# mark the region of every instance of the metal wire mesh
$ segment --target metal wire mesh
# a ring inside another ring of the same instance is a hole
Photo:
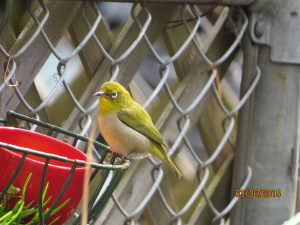
[[[210,175],[208,167],[217,157],[222,150],[226,142],[230,142],[234,149],[234,144],[229,137],[235,125],[234,116],[247,100],[254,90],[260,78],[260,71],[258,67],[256,77],[246,94],[242,97],[238,105],[230,111],[225,107],[220,98],[215,84],[216,72],[215,68],[228,59],[241,42],[242,37],[248,24],[248,18],[240,7],[237,7],[237,12],[241,17],[242,25],[237,29],[231,18],[233,6],[228,14],[228,20],[234,27],[235,40],[228,49],[219,59],[212,62],[205,54],[199,45],[197,39],[197,31],[201,23],[199,12],[195,6],[186,4],[180,5],[180,16],[187,33],[186,39],[179,49],[169,58],[165,60],[158,54],[146,33],[153,19],[147,5],[140,3],[134,3],[131,10],[132,26],[137,26],[139,31],[130,45],[117,56],[104,48],[95,32],[103,17],[94,1],[82,2],[79,10],[88,32],[72,53],[65,57],[61,56],[55,49],[44,29],[50,13],[43,0],[38,1],[43,11],[42,18],[38,18],[34,12],[32,6],[34,1],[30,0],[28,10],[35,25],[35,31],[25,43],[15,51],[9,51],[0,44],[0,50],[6,60],[10,59],[11,63],[6,78],[7,83],[15,84],[13,77],[18,68],[17,59],[22,60],[22,55],[28,50],[30,46],[34,47],[37,37],[41,35],[48,48],[59,61],[57,71],[60,77],[55,86],[44,100],[35,109],[23,98],[26,91],[20,91],[19,87],[15,85],[15,92],[19,100],[29,111],[28,115],[40,120],[39,113],[51,99],[62,84],[79,113],[76,117],[80,130],[81,139],[88,136],[88,131],[92,123],[96,121],[95,112],[98,105],[98,100],[96,100],[86,108],[77,100],[65,79],[69,61],[83,49],[90,39],[94,40],[108,62],[106,69],[107,74],[110,74],[109,80],[116,80],[126,84],[126,77],[122,73],[126,64],[122,63],[126,60],[135,60],[129,57],[133,51],[139,51],[139,43],[145,44],[160,66],[158,72],[161,77],[161,80],[143,106],[145,109],[151,104],[163,87],[166,92],[171,103],[179,115],[176,120],[179,133],[172,145],[168,156],[177,155],[181,148],[182,141],[194,158],[198,165],[197,175],[199,182],[198,186],[182,209],[176,210],[171,207],[160,186],[165,173],[161,166],[163,162],[158,162],[152,157],[148,158],[152,166],[152,176],[153,182],[150,189],[136,209],[130,214],[122,205],[114,194],[107,193],[108,197],[112,194],[112,198],[117,208],[124,215],[124,224],[135,224],[134,218],[144,210],[157,190],[164,206],[171,215],[170,223],[182,224],[181,216],[187,212],[200,194],[202,192],[210,208],[215,216],[212,222],[219,222],[219,224],[225,224],[224,216],[229,212],[238,200],[235,196],[226,207],[220,211],[216,209],[207,192],[205,186]],[[191,126],[190,114],[199,106],[209,90],[213,91],[220,107],[225,113],[222,124],[224,132],[224,136],[212,155],[205,161],[201,160],[194,150],[187,136],[188,131]],[[170,71],[170,65],[175,62],[191,44],[196,49],[199,57],[205,61],[206,65],[212,68],[200,93],[194,98],[189,106],[182,108],[178,102],[178,96],[173,95],[167,82]],[[89,223],[94,223],[100,212],[94,204],[95,200],[89,205],[90,211]],[[92,26],[86,16],[84,9],[89,3],[96,16]],[[191,12],[195,19],[195,25],[191,27],[187,19],[186,11]],[[251,170],[249,166],[248,175],[240,189],[245,189],[251,177]],[[30,130],[35,131],[37,126],[32,119],[30,123]],[[0,93],[8,90],[4,82],[0,85]],[[142,24],[137,15],[144,12],[145,18]],[[10,109],[10,104],[3,108],[3,103],[1,111],[6,111]],[[11,149],[22,152],[22,148],[10,147]],[[99,89],[102,84],[92,84]],[[10,148],[6,145],[1,143],[1,147]],[[95,148],[94,153],[100,158]],[[74,224],[78,222],[80,217],[78,217]],[[31,154],[42,154],[35,152]],[[104,177],[108,177],[108,172]]]

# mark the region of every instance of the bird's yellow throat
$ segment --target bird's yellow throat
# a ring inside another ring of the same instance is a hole
[[[100,97],[99,100],[100,106],[99,113],[101,114],[103,113],[108,114],[112,114],[116,113],[116,110],[118,110],[115,105],[110,102],[110,100],[105,97]]]

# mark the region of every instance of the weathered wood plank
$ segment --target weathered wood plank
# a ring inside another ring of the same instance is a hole
[[[83,48],[79,53],[80,58],[82,62],[87,76],[90,81],[94,75],[104,59],[104,55],[98,46],[96,42],[93,37],[86,43],[86,44]],[[69,32],[73,42],[76,47],[84,38],[89,31],[82,17],[80,12],[76,17],[69,28]],[[102,17],[101,21],[96,30],[95,34],[106,51],[108,52],[112,45],[111,37],[107,28],[105,24],[105,19],[106,18]],[[90,4],[85,4],[85,15],[92,26],[97,17],[97,16]]]
[[[206,110],[202,114],[197,124],[197,127],[202,139],[204,146],[209,157],[212,155],[224,136],[222,125],[222,119],[224,118],[225,114],[220,108],[214,96],[211,101],[208,105]],[[217,172],[220,167],[227,158],[229,154],[233,154],[233,149],[227,141],[222,150],[212,164],[215,172]],[[236,138],[236,125],[232,132],[231,137],[234,143]]]
[[[195,76],[188,81],[197,85],[198,85],[198,93],[201,91],[202,81],[205,85],[208,78],[200,78],[200,75],[205,77],[210,66],[205,63],[202,59],[193,44],[190,44],[174,64],[179,80],[185,79],[188,76]],[[225,8],[219,18],[212,31],[208,42],[204,47],[204,51],[208,56],[214,60],[222,56],[234,40],[234,36],[226,34],[224,37],[225,23],[228,12],[228,8]],[[171,55],[177,51],[187,37],[187,33],[184,27],[183,26],[168,30],[164,33],[164,37],[168,46],[168,49]],[[157,203],[160,198],[158,194],[155,195],[150,202],[148,209],[155,224],[169,223],[170,215],[163,206],[159,207]],[[200,110],[193,115],[190,115],[190,118],[198,118],[203,115],[204,112],[209,113],[211,109],[210,105],[214,104],[211,97],[213,95],[212,90],[210,90],[195,111]],[[218,68],[220,76],[222,78],[230,63],[233,57],[232,55],[227,61]],[[220,125],[216,123],[212,124],[208,124],[206,123],[202,130],[202,134],[214,136],[206,126],[218,126],[214,129],[222,129]],[[171,194],[166,182],[162,182],[162,187],[166,187],[164,193],[168,193],[170,202],[173,202],[172,207],[176,209],[176,205],[172,199],[173,192]],[[175,127],[165,126],[163,126],[162,130],[169,130],[169,133],[174,133],[174,129],[178,129]],[[197,95],[190,93],[190,95],[186,96],[186,100],[190,99],[190,104]],[[207,149],[209,157],[214,152],[215,148]],[[228,155],[228,153],[233,151],[228,147],[223,154]],[[217,114],[222,116],[222,111],[218,108]],[[174,19],[179,20],[179,12]],[[226,47],[218,47],[218,45],[223,45]],[[198,73],[202,70],[203,71],[201,75]],[[174,122],[176,125],[175,118],[172,118]],[[196,124],[191,123],[191,127]],[[167,118],[171,118],[169,114]],[[166,136],[163,137],[167,140]],[[212,58],[212,52],[214,55]],[[195,89],[194,93],[197,93]],[[157,125],[160,127],[163,125]]]
[[[11,26],[9,22],[4,29],[0,36],[0,42],[2,46],[6,49],[10,49],[16,40],[16,38]],[[41,102],[41,100],[37,91],[34,82],[29,89],[25,96],[25,98],[29,104],[33,107],[37,107]],[[39,113],[40,119],[44,122],[45,122],[49,123],[50,121],[45,110],[44,109]],[[24,104],[21,104],[17,107],[16,112],[26,115],[27,113],[28,115],[28,110],[22,105]],[[7,59],[3,56],[5,55],[0,54],[0,65],[4,65],[5,61],[7,61]],[[44,132],[45,133],[43,129],[37,128],[37,131],[42,133]],[[1,101],[2,98],[0,93],[0,101]],[[11,89],[11,94],[12,92],[12,87]],[[0,103],[0,107],[1,107],[1,103]]]
[[[207,190],[208,195],[215,206],[216,206],[217,210],[222,211],[227,205],[230,200],[230,195],[229,195],[231,188],[231,183],[233,163],[233,154],[230,154],[224,162],[215,175],[213,180],[210,184]],[[202,197],[193,214],[187,224],[190,225],[203,225],[210,224],[214,216],[204,197]]]
[[[19,83],[19,88],[22,94],[25,95],[32,83],[35,77],[48,58],[51,52],[40,34],[35,40],[33,44],[20,56],[16,60],[18,66],[16,72],[16,78]],[[50,15],[44,27],[44,29],[49,39],[55,47],[68,27],[73,20],[77,13],[82,2],[72,2],[50,1],[46,3],[50,13]],[[31,18],[23,30],[23,31],[9,50],[10,55],[14,53],[23,46],[36,30],[36,26]],[[0,117],[4,117],[7,110],[15,110],[20,102],[18,98],[15,95],[7,106],[5,105],[11,95],[11,90],[6,87],[3,92],[1,98],[1,108]],[[41,19],[44,13],[40,6],[37,12],[38,18]],[[0,76],[0,80],[3,80],[3,75],[1,72]]]
[[[131,80],[138,70],[142,62],[149,52],[147,45],[143,39],[141,41],[128,57],[119,65],[120,69],[118,78],[118,82],[127,87]],[[158,37],[166,22],[169,18],[171,14],[176,7],[175,5],[171,6],[167,4],[147,4],[146,6],[151,14],[152,16],[152,20],[148,28],[146,34],[153,44]],[[95,92],[99,91],[102,84],[109,79],[111,75],[109,71],[111,63],[108,59],[104,59],[100,66],[98,68],[96,72],[81,98],[79,102],[86,109],[92,105],[96,100],[93,96]],[[132,19],[130,18],[116,41],[109,51],[109,54],[115,59],[119,56],[124,53],[137,37],[140,31],[138,27]],[[80,132],[77,120],[81,113],[75,108],[62,128],[78,133]],[[138,18],[142,25],[143,25],[146,19],[146,14],[142,9],[138,14]],[[96,110],[90,114],[93,119],[97,118],[97,112]],[[60,140],[64,136],[59,136]]]
[[[28,90],[24,97],[28,104],[33,108],[38,107],[38,106],[42,101],[36,88],[35,83],[32,83],[32,84]],[[40,120],[46,123],[50,123],[51,125],[51,122],[45,109],[42,109],[38,114],[40,118]],[[16,113],[17,112],[24,115],[28,115],[29,113],[29,112],[25,106],[21,103],[21,105],[20,103],[16,109]],[[47,134],[48,130],[44,129],[46,128],[37,127],[36,131],[40,133]]]
[[[13,30],[9,22],[5,27],[0,35],[0,44],[6,49],[10,49],[14,42],[16,38]],[[0,66],[1,70],[0,77],[0,83],[1,85],[4,79],[5,67],[5,63],[7,60],[3,54],[1,52],[0,55]],[[0,5],[1,9],[0,13],[0,17],[2,17],[3,12],[4,8],[4,2],[1,2]],[[1,92],[0,95],[0,112],[1,110],[2,94]],[[0,117],[4,118],[6,116],[4,115],[0,116]],[[12,91],[11,92],[12,94]]]
[[[220,142],[224,134],[221,123],[223,118],[225,115],[218,105],[218,103],[214,97],[207,107],[207,110],[203,114],[198,122],[197,127],[202,138],[208,156],[211,156]],[[218,36],[218,38],[209,38],[204,47],[204,51],[207,51],[207,56],[213,60],[217,60],[228,48],[231,44],[233,40],[233,36],[228,34],[228,30],[225,25],[226,20],[229,10],[228,8],[224,8],[222,12],[211,33],[212,36]],[[227,142],[217,158],[212,164],[215,171],[217,171],[229,154],[231,154],[233,151],[231,147]],[[237,51],[237,49],[224,63],[217,67],[221,79],[225,73]],[[233,141],[235,141],[236,126],[233,131],[234,135],[231,136]]]

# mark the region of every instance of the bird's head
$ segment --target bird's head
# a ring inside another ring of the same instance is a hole
[[[132,99],[128,91],[120,84],[116,82],[110,81],[109,82],[105,82],[101,87],[101,88],[100,92],[95,93],[94,96],[99,96],[100,108],[100,112],[110,113],[114,113],[124,108],[127,108],[130,103]]]

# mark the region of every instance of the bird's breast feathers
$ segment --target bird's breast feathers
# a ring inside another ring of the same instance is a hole
[[[129,152],[134,151],[127,157],[134,158],[142,158],[150,156],[149,151],[152,145],[151,140],[147,137],[140,133],[129,127],[118,119],[116,114],[111,114],[109,115],[104,115],[98,116],[98,122],[101,133],[105,140],[112,149],[116,152],[123,155]]]

